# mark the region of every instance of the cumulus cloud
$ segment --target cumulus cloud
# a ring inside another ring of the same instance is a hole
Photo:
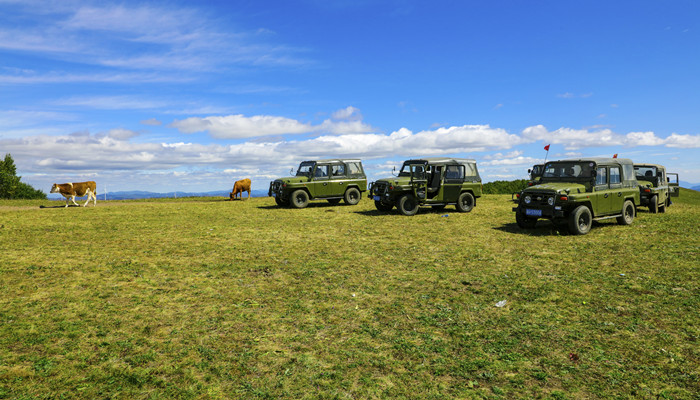
[[[310,123],[284,117],[267,115],[245,116],[240,114],[227,116],[193,117],[182,120],[176,120],[169,125],[183,133],[208,132],[212,137],[220,139],[236,139],[280,135],[290,135],[314,133],[338,135],[359,134],[372,132],[373,128],[361,121],[361,112],[352,106],[347,108],[334,112],[331,119],[324,120],[321,124],[314,125]]]
[[[526,128],[522,132],[522,138],[527,141],[541,141],[545,143],[562,145],[567,150],[578,150],[584,148],[614,146],[634,147],[639,146],[660,146],[686,148],[700,148],[700,135],[681,135],[674,133],[666,138],[661,138],[653,132],[632,132],[625,134],[616,133],[607,128],[603,128],[595,130],[582,129],[562,128],[549,132],[542,124]]]
[[[309,133],[313,131],[312,126],[289,118],[262,115],[258,116],[247,117],[240,115],[219,116],[205,117],[206,118],[193,117],[182,120],[176,120],[169,125],[184,133],[207,132],[213,137],[221,139],[236,139],[272,135]]]

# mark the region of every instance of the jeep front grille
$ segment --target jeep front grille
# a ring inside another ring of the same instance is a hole
[[[532,200],[530,204],[526,205],[533,206],[549,206],[548,199],[556,196],[550,193],[547,194],[543,193],[524,193],[520,196],[522,200],[525,196],[530,196]]]
[[[373,187],[373,194],[381,196],[382,195],[387,192],[387,183],[383,182],[376,182]]]

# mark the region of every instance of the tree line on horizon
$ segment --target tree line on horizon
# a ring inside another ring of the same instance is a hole
[[[0,160],[0,199],[47,199],[47,195],[41,190],[36,189],[29,185],[21,181],[21,177],[16,175],[16,167],[13,159],[9,153],[6,153],[4,160]]]

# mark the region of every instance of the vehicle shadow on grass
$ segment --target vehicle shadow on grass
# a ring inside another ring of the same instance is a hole
[[[321,209],[325,208],[330,209],[326,211],[329,211],[338,207],[344,207],[349,206],[343,202],[336,204],[332,204],[325,202],[310,202],[305,208],[317,208]],[[266,205],[257,206],[258,209],[265,210],[281,209],[296,210],[296,208],[289,206],[281,206],[274,204]]]
[[[530,229],[524,229],[519,227],[515,222],[502,225],[503,226],[495,227],[493,229],[509,233],[533,236],[563,236],[572,235],[568,229],[568,225],[564,225],[558,226],[547,220],[539,220],[534,228]],[[612,223],[602,223],[597,221],[593,221],[591,230],[605,229],[609,227],[615,226],[618,224]]]
[[[64,205],[62,205],[50,206],[40,205],[39,208],[42,209],[51,209],[64,208],[68,208]],[[77,205],[69,204],[68,207],[82,207],[82,205]]]
[[[463,214],[453,209],[434,209],[426,207],[421,207],[416,215],[436,215],[436,216],[449,218],[453,214]],[[394,215],[403,217],[399,211],[395,208],[391,209],[393,210],[388,211],[370,210],[357,211],[354,213],[366,216],[377,216]]]

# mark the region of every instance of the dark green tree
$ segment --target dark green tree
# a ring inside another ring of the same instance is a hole
[[[16,167],[10,154],[8,152],[5,156],[4,160],[0,161],[0,199],[46,199],[47,197],[43,191],[35,189],[31,186],[25,183],[21,182],[21,177],[16,175]]]
[[[527,187],[527,180],[521,179],[522,180],[506,181],[496,181],[487,183],[483,185],[483,194],[510,194],[518,192],[522,190]]]

